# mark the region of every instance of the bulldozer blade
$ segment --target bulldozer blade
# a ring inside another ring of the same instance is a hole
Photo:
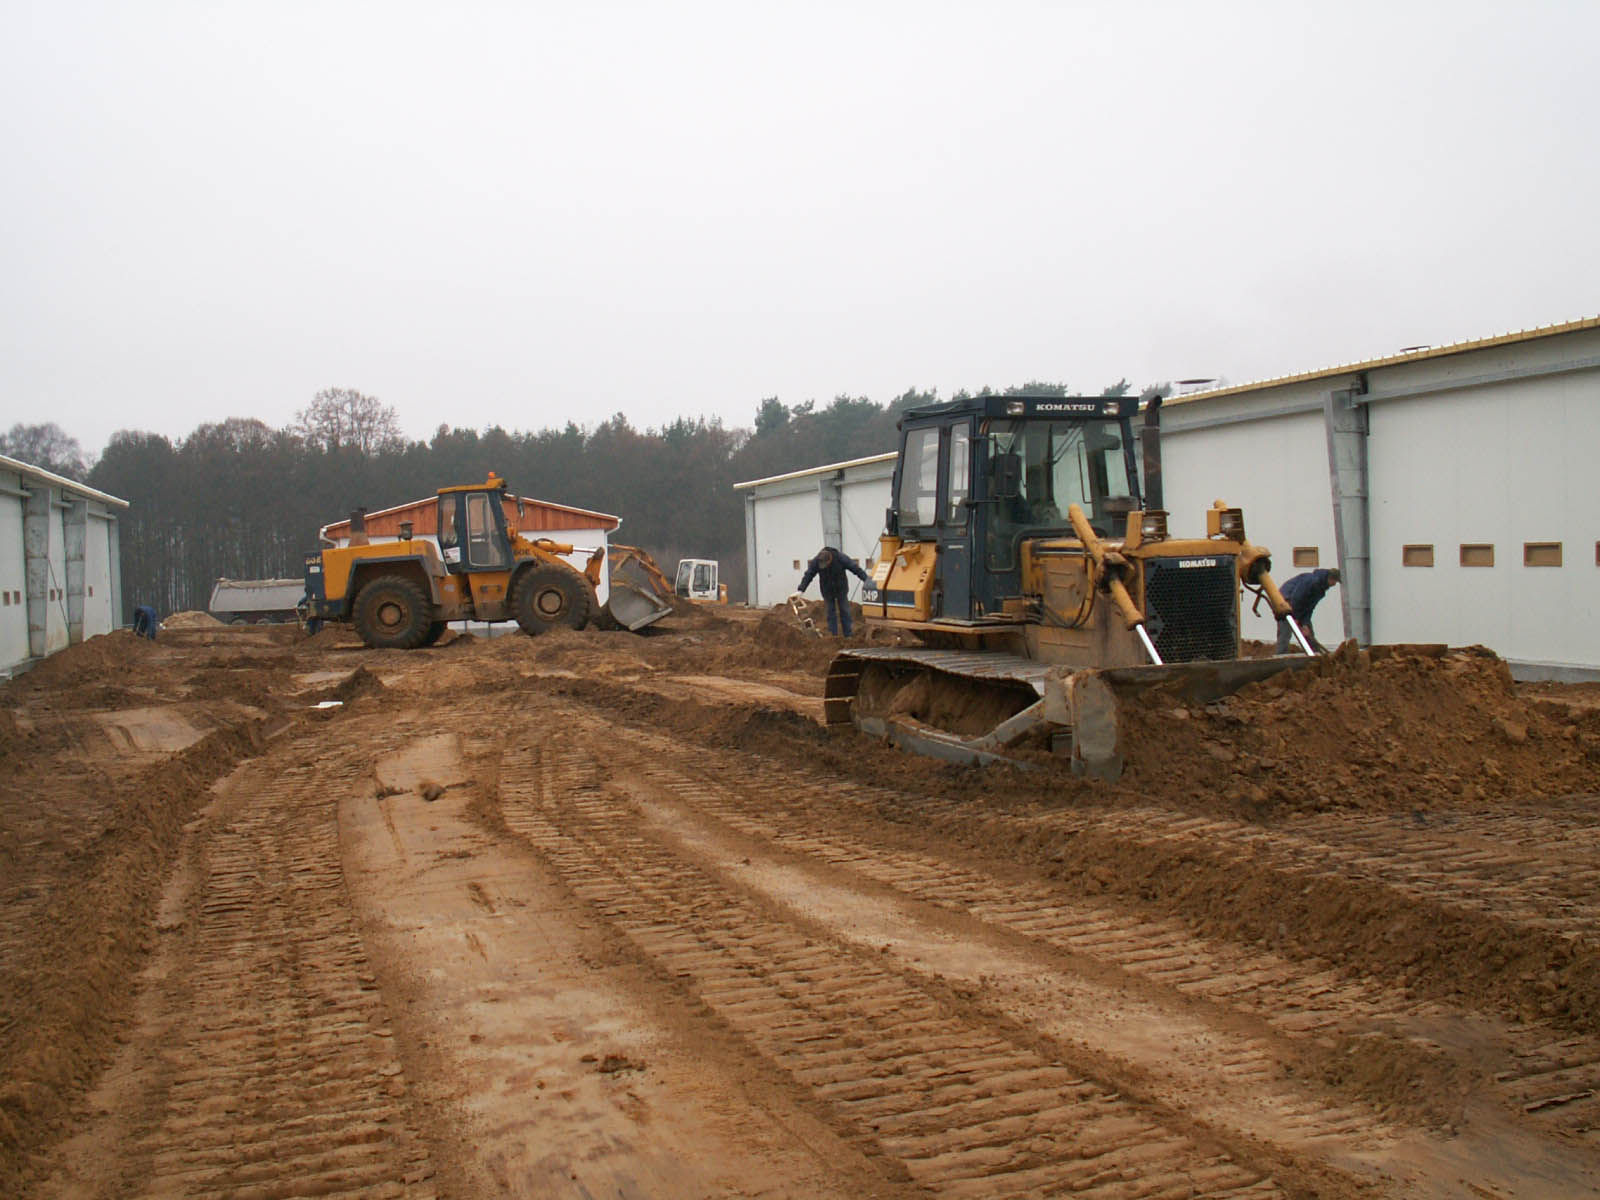
[[[1099,669],[1071,669],[1008,655],[896,647],[843,650],[830,665],[824,692],[825,721],[830,725],[849,725],[912,752],[962,764],[1031,766],[1001,751],[1032,736],[1047,734],[1053,746],[1069,749],[1073,773],[1112,782],[1121,777],[1127,755],[1138,751],[1123,744],[1119,711],[1122,703],[1159,688],[1183,703],[1208,703],[1275,674],[1315,666],[1321,659],[1296,656]],[[875,663],[903,670],[920,670],[963,679],[978,687],[1000,684],[1031,690],[1039,699],[980,736],[957,734],[894,714],[882,715],[860,712],[856,702],[865,668]]]
[[[1194,703],[1208,703],[1229,695],[1243,687],[1280,673],[1312,667],[1322,660],[1318,657],[1293,655],[1255,659],[1244,659],[1102,669],[1095,672],[1113,686],[1119,695],[1128,696],[1155,689],[1170,689],[1175,695]]]

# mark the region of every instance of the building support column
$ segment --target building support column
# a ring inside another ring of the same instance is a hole
[[[110,577],[110,616],[112,629],[122,628],[127,618],[123,606],[122,583],[122,564],[120,554],[120,520],[113,514],[107,521],[108,547],[108,566]]]
[[[842,501],[842,472],[818,478],[818,482],[823,540],[823,545],[835,547],[841,551],[845,550],[843,542]]]
[[[47,635],[52,588],[50,564],[50,516],[56,490],[46,485],[28,486],[24,510],[24,546],[26,589],[26,610],[30,658],[43,658],[48,652]]]
[[[747,603],[758,606],[763,603],[758,593],[759,564],[757,558],[756,513],[756,497],[753,491],[746,491],[744,496],[745,510],[747,596]]]
[[[1372,635],[1368,454],[1369,418],[1364,392],[1352,390],[1330,391],[1324,407],[1336,545],[1341,582],[1338,590],[1347,635],[1362,645],[1371,645]]]
[[[64,519],[68,644],[81,643],[84,638],[88,505],[86,500],[73,499]]]

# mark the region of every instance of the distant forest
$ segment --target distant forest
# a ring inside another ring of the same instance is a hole
[[[0,453],[67,475],[131,503],[120,524],[124,607],[151,603],[162,614],[206,607],[214,580],[302,576],[304,554],[317,548],[317,530],[360,506],[374,511],[430,495],[440,486],[477,482],[494,470],[519,494],[617,515],[624,521],[614,539],[646,548],[669,573],[680,556],[716,558],[735,601],[745,591],[743,502],[733,483],[892,450],[898,418],[909,407],[939,401],[938,393],[909,390],[884,404],[842,395],[820,409],[812,401],[787,406],[774,397],[759,402],[752,428],[729,428],[716,420],[681,418],[659,428],[637,429],[620,413],[590,428],[570,423],[536,432],[440,427],[427,442],[401,437],[393,409],[351,388],[318,393],[290,427],[275,429],[256,419],[234,418],[200,426],[184,439],[131,430],[116,433],[97,463],[86,463],[75,440],[54,425],[16,426],[0,437]],[[1000,391],[1070,394],[1066,384],[1029,382]],[[1103,391],[1119,395],[1129,387],[1125,380]]]

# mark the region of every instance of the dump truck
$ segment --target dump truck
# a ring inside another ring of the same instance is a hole
[[[1272,578],[1270,552],[1248,541],[1242,512],[1220,500],[1204,513],[1204,533],[1182,538],[1170,534],[1161,495],[1159,393],[1141,397],[984,396],[908,409],[902,418],[891,505],[862,607],[870,628],[898,630],[917,644],[849,647],[832,660],[825,686],[825,716],[830,725],[849,724],[908,749],[962,762],[1012,761],[1014,748],[1030,744],[1070,755],[1073,770],[1108,779],[1120,775],[1125,755],[1118,705],[1144,689],[1167,686],[1198,702],[1215,699],[1266,675],[1308,664],[1313,651]],[[1291,625],[1302,654],[1264,659],[1241,659],[1240,592],[1254,592]],[[1134,419],[1143,403],[1145,417],[1136,446]]]
[[[221,577],[215,583],[208,607],[210,614],[219,620],[233,625],[293,622],[297,617],[297,609],[304,591],[303,580],[297,579],[233,580]]]
[[[514,619],[524,632],[535,635],[560,627],[581,629],[598,609],[596,587],[604,558],[604,548],[585,550],[544,538],[528,539],[508,526],[507,505],[514,500],[518,517],[524,512],[521,499],[508,492],[506,481],[490,472],[486,483],[438,489],[437,546],[426,538],[413,537],[410,525],[402,525],[399,541],[369,542],[360,513],[352,514],[350,544],[306,555],[303,615],[308,623],[343,622],[351,624],[369,647],[411,649],[434,644],[452,620],[500,621]],[[562,558],[576,552],[590,555],[582,573]]]

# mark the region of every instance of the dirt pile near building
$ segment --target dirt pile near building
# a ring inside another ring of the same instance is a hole
[[[161,620],[161,627],[175,629],[212,628],[222,628],[225,623],[203,611],[187,610],[174,613]]]
[[[1517,693],[1504,662],[1480,648],[1445,651],[1442,647],[1376,647],[1365,652],[1348,645],[1313,668],[1279,675],[1210,705],[1187,705],[1156,693],[1126,708],[1128,768],[1121,786],[1162,802],[1191,803],[1203,797],[1247,815],[1264,818],[1280,810],[1426,810],[1464,803],[1533,801],[1592,788],[1600,760],[1600,713],[1569,720]]]
[[[127,672],[133,664],[146,664],[159,652],[155,642],[136,636],[129,630],[120,630],[95,636],[50,655],[0,690],[0,706],[16,707],[24,698],[113,680]]]

